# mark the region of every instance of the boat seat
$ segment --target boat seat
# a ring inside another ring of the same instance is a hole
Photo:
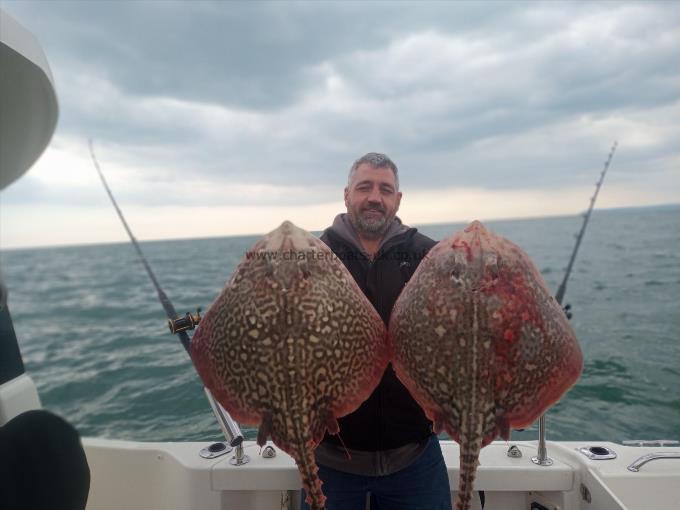
[[[90,484],[90,471],[78,433],[73,426],[54,414],[43,410],[30,410],[15,417],[0,428],[0,507],[9,510],[19,510],[28,509],[85,510]]]

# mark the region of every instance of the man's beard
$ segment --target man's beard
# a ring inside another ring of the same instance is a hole
[[[360,211],[359,214],[350,214],[349,216],[352,224],[358,232],[368,238],[372,238],[376,239],[382,237],[387,231],[392,219],[389,215],[387,215],[385,210],[381,208],[367,208]],[[376,211],[382,213],[381,217],[365,218],[362,214],[367,211]]]

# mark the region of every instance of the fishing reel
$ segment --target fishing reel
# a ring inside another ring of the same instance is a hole
[[[173,319],[168,319],[168,324],[170,332],[174,334],[189,330],[193,330],[199,323],[201,319],[200,313],[201,309],[199,307],[194,315],[188,312],[184,317],[180,317]]]

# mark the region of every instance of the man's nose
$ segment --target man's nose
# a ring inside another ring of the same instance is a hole
[[[381,203],[382,201],[382,197],[380,193],[380,190],[376,187],[377,188],[372,188],[368,196],[368,201],[371,202]]]

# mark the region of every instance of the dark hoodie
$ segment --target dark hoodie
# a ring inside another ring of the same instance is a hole
[[[388,474],[404,467],[417,456],[432,433],[432,426],[422,410],[396,376],[390,364],[374,392],[356,411],[338,420],[340,425],[340,437],[327,434],[317,451],[317,460],[321,463],[340,470],[369,475]],[[398,218],[394,219],[372,261],[366,254],[346,214],[341,214],[336,217],[332,226],[324,231],[321,238],[343,262],[369,300],[387,325],[394,304],[402,289],[435,241],[402,224]],[[347,461],[341,440],[354,456],[352,461]]]

